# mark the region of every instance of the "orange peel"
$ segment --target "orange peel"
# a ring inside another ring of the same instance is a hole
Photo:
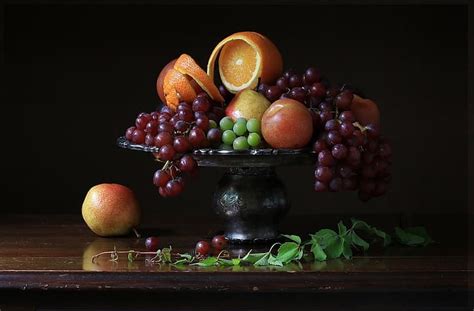
[[[174,69],[180,72],[181,74],[190,76],[199,86],[203,90],[215,101],[220,102],[224,102],[224,99],[216,86],[213,81],[200,66],[196,63],[192,57],[186,54],[182,54],[177,60],[174,65]]]
[[[180,102],[184,101],[189,103],[193,101],[197,95],[194,89],[185,75],[174,69],[169,69],[164,78],[163,86],[163,90],[165,99],[168,106],[175,111]]]

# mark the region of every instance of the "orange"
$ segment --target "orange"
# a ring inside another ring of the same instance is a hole
[[[211,78],[206,73],[194,60],[192,57],[186,54],[182,54],[177,60],[173,68],[181,73],[189,76],[215,101],[219,102],[223,102],[224,100],[218,89]]]
[[[267,37],[255,32],[238,32],[227,37],[217,44],[212,53],[208,62],[207,73],[211,79],[214,79],[215,63],[217,56],[219,55],[218,67],[221,80],[225,87],[232,93],[236,93],[241,90],[248,88],[256,88],[259,81],[268,84],[273,84],[276,80],[282,74],[283,66],[282,56],[276,46]]]
[[[159,75],[157,79],[156,86],[157,92],[160,99],[164,104],[166,101],[164,94],[163,87],[164,82],[164,78],[166,74],[169,70],[173,68],[176,61],[176,59],[175,59],[171,61],[165,66],[164,66]]]

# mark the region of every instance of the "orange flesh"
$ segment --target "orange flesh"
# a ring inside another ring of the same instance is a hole
[[[242,40],[234,40],[236,41],[231,41],[224,45],[219,57],[219,64],[221,72],[226,81],[237,87],[247,83],[252,77],[256,69],[257,63],[257,53],[254,48]]]

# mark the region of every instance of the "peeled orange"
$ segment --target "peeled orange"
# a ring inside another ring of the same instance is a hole
[[[207,73],[212,80],[214,80],[215,62],[219,54],[218,67],[221,80],[225,87],[232,93],[236,93],[241,90],[248,88],[255,88],[259,82],[270,84],[274,83],[278,77],[282,74],[283,64],[282,57],[276,46],[267,37],[255,32],[238,32],[227,37],[217,44],[212,53],[208,62]]]
[[[164,80],[165,76],[169,70],[173,68],[176,61],[176,59],[175,59],[171,61],[166,65],[165,65],[158,76],[156,84],[156,87],[158,95],[161,101],[164,103],[166,102],[166,97],[165,99],[163,88]]]

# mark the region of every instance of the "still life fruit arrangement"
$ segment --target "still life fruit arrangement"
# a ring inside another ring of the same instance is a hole
[[[282,57],[277,47],[267,37],[255,32],[240,32],[231,35],[219,42],[211,53],[206,72],[190,55],[182,54],[172,60],[161,70],[156,82],[157,93],[162,105],[150,113],[139,113],[133,125],[124,132],[128,144],[152,149],[155,159],[164,165],[153,175],[153,182],[162,197],[173,197],[182,193],[188,177],[194,175],[198,167],[192,151],[203,149],[211,149],[234,153],[249,153],[253,150],[299,150],[314,156],[314,191],[319,192],[357,191],[362,201],[385,194],[391,177],[390,170],[392,153],[390,143],[380,134],[380,113],[376,102],[362,97],[358,91],[348,84],[333,84],[314,66],[302,71],[284,70]],[[188,264],[200,266],[236,266],[240,265],[279,266],[308,259],[320,261],[340,257],[351,258],[353,249],[367,251],[371,242],[380,241],[384,247],[394,240],[403,245],[426,245],[433,242],[423,227],[395,228],[394,237],[358,219],[352,219],[348,227],[342,221],[337,224],[337,231],[324,228],[310,235],[308,242],[295,235],[281,235],[283,241],[274,243],[267,252],[256,253],[251,250],[243,257],[233,258],[226,249],[227,241],[223,235],[216,236],[210,241],[199,241],[192,253],[176,253],[171,247],[159,248],[159,238],[148,237],[145,243],[147,251],[117,250],[102,252],[92,257],[93,262],[104,254],[117,261],[119,254],[127,254],[129,261],[135,261],[140,255],[153,256],[148,261],[175,265]],[[102,236],[112,236],[129,232],[138,225],[140,213],[137,201],[127,187],[118,185],[105,184],[90,189],[83,206],[83,217],[93,231]],[[105,200],[101,198],[120,194],[121,198]],[[216,64],[219,78],[215,76]]]
[[[171,61],[161,70],[156,83],[158,96],[164,105],[156,111],[139,114],[134,125],[126,130],[125,137],[130,143],[160,148],[153,156],[165,165],[154,174],[153,182],[163,197],[178,196],[184,189],[186,177],[193,174],[198,166],[191,154],[193,150],[207,148],[240,151],[265,148],[282,149],[304,149],[313,150],[316,161],[314,191],[357,191],[362,201],[385,194],[390,177],[391,146],[380,133],[380,114],[376,102],[363,98],[349,85],[334,85],[314,67],[309,67],[302,74],[291,70],[283,71],[283,59],[277,47],[265,36],[254,32],[241,32],[230,35],[217,44],[210,56],[206,72],[186,53]],[[215,72],[217,62],[221,84],[218,88],[215,83]]]

